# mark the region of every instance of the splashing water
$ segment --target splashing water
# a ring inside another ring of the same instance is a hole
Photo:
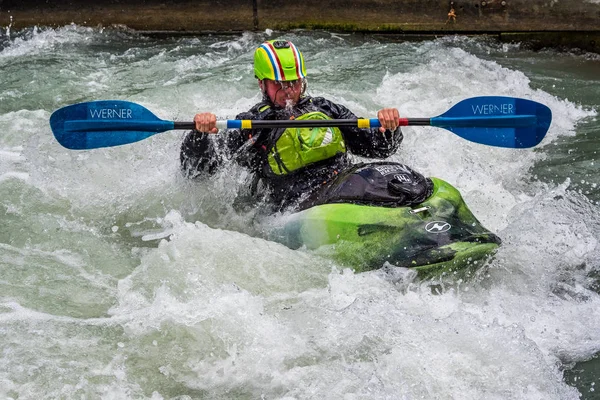
[[[598,92],[597,57],[547,51],[538,53],[481,39],[449,38],[419,42],[399,42],[375,37],[297,32],[286,36],[303,50],[312,93],[346,105],[359,116],[371,117],[382,107],[396,107],[407,117],[434,117],[468,96],[499,95],[528,98],[549,105],[555,118],[546,138],[535,151],[492,148],[465,141],[443,130],[427,127],[406,127],[401,150],[390,159],[450,182],[460,190],[474,214],[504,241],[496,257],[476,280],[439,285],[413,281],[413,275],[389,268],[358,275],[311,251],[290,249],[264,239],[265,226],[255,222],[255,210],[240,212],[234,205],[248,174],[235,165],[199,182],[186,181],[177,170],[181,133],[164,133],[128,146],[79,152],[62,149],[53,138],[47,122],[53,110],[79,101],[118,99],[139,102],[164,119],[189,120],[197,111],[210,110],[227,119],[261,100],[252,73],[252,50],[267,37],[277,37],[277,32],[193,38],[154,39],[127,32],[69,26],[57,29],[34,29],[8,35],[0,52],[0,132],[0,202],[3,228],[0,232],[0,397],[5,398],[246,398],[360,398],[563,399],[592,398],[593,379],[588,376],[584,387],[562,375],[576,363],[591,359],[600,350],[599,245],[600,229],[598,179]]]

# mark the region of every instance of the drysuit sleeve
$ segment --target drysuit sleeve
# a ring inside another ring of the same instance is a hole
[[[180,151],[180,163],[182,171],[186,177],[192,178],[207,174],[212,174],[227,161],[232,159],[235,153],[239,151],[247,141],[250,136],[250,130],[230,130],[222,131],[217,134],[210,134],[193,130],[184,136]],[[252,119],[253,114],[249,112],[237,115],[235,119]]]
[[[393,131],[387,130],[382,134],[378,128],[368,129],[363,129],[356,127],[339,127],[342,133],[348,149],[351,153],[361,156],[371,158],[387,158],[396,152],[403,139],[403,135],[400,127]],[[335,119],[357,119],[357,116],[344,106],[336,104],[323,98],[313,99],[317,106],[323,110],[323,112]]]

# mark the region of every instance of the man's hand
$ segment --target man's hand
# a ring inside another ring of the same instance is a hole
[[[387,129],[394,131],[398,127],[399,123],[399,111],[395,108],[384,108],[386,109],[379,110],[377,114],[379,120],[382,126],[378,129],[383,133]]]
[[[195,129],[200,132],[204,132],[216,134],[218,130],[216,126],[216,115],[212,113],[207,112],[205,113],[199,113],[194,116]]]

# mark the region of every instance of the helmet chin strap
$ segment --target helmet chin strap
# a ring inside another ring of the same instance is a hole
[[[264,80],[259,79],[258,81],[260,90],[261,90],[263,100],[270,100],[270,99],[267,93],[266,85],[264,82]]]
[[[306,78],[302,78],[302,87],[301,96],[304,96],[307,89],[307,80]]]

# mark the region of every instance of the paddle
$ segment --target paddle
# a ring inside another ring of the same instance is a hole
[[[458,103],[442,115],[431,118],[400,118],[400,126],[432,126],[444,128],[469,141],[498,147],[517,148],[533,147],[543,139],[550,125],[552,117],[550,109],[546,106],[531,100],[510,97],[486,96],[466,99]],[[51,115],[50,122],[51,128],[58,142],[63,146],[70,149],[90,149],[115,146],[136,142],[161,132],[177,129],[194,129],[194,122],[178,122],[161,120],[144,107],[135,103],[117,100],[85,102],[67,106],[56,111]],[[355,120],[229,120],[217,121],[217,128],[222,129],[258,129],[262,128],[350,126],[364,128],[373,128],[380,127],[379,119],[359,119]]]

